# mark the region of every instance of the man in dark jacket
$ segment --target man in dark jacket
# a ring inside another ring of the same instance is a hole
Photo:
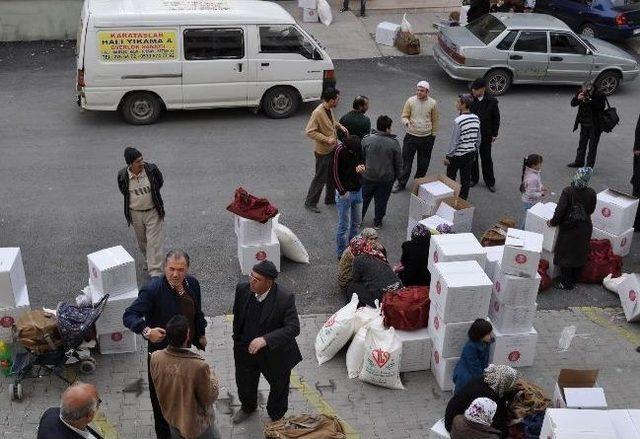
[[[363,139],[362,144],[366,169],[363,175],[363,201],[362,218],[364,218],[371,200],[375,200],[374,228],[378,229],[382,227],[382,221],[386,213],[387,204],[393,188],[394,181],[399,178],[402,172],[402,155],[400,145],[395,135],[391,133],[392,119],[385,115],[377,118],[377,129]]]
[[[272,421],[280,419],[287,413],[291,370],[303,359],[295,338],[300,333],[300,324],[295,302],[295,296],[276,283],[278,272],[272,261],[265,260],[255,265],[250,275],[250,281],[237,283],[233,309],[233,333],[236,380],[241,407],[233,417],[233,423],[237,424],[246,420],[257,407],[257,395],[260,373],[264,376],[270,386],[270,390],[267,402],[267,412]]]
[[[495,192],[495,179],[492,158],[492,145],[498,136],[500,124],[500,113],[498,105],[498,100],[490,95],[486,94],[486,81],[482,78],[478,78],[471,84],[471,91],[474,98],[470,111],[478,116],[480,120],[481,142],[479,148],[479,157],[473,165],[471,175],[471,187],[475,186],[478,182],[480,177],[478,160],[482,162],[482,176],[487,187],[491,192]]]
[[[124,213],[128,225],[133,227],[139,248],[145,258],[145,268],[151,277],[162,275],[162,257],[164,241],[163,219],[165,214],[162,199],[160,195],[160,190],[163,184],[163,177],[157,166],[151,163],[145,163],[141,153],[136,148],[126,147],[124,153],[126,166],[118,172],[117,179],[119,189],[124,197]]]
[[[365,96],[357,96],[353,102],[353,109],[340,119],[340,123],[348,130],[349,134],[357,136],[360,140],[371,132],[371,123],[369,118],[364,114],[368,111],[369,105],[369,99]],[[340,140],[344,141],[347,136],[344,132],[339,131],[338,136]]]
[[[640,197],[640,116],[636,124],[635,135],[633,150],[633,173],[632,177],[631,182],[633,189],[633,196]],[[634,223],[634,229],[636,232],[640,232],[640,208],[636,210],[636,215]]]
[[[336,205],[338,212],[338,221],[336,233],[337,257],[340,258],[348,243],[358,232],[361,221],[361,207],[362,203],[361,176],[365,169],[360,139],[355,135],[349,135],[342,144],[338,144],[335,150],[331,173],[335,183],[336,191]]]
[[[103,439],[100,434],[89,426],[96,414],[100,401],[97,390],[94,385],[82,383],[78,381],[65,390],[61,398],[61,407],[52,407],[46,410],[41,418],[38,429],[37,439]]]
[[[606,99],[593,83],[587,81],[571,100],[571,106],[578,108],[573,130],[575,132],[580,125],[580,134],[578,147],[575,160],[567,165],[568,167],[579,168],[585,166],[585,154],[586,156],[586,167],[594,168],[598,145],[602,131],[600,127],[601,117],[605,109]]]
[[[169,345],[165,338],[165,327],[172,317],[179,314],[188,318],[191,338],[189,343],[204,351],[207,343],[205,335],[205,329],[207,325],[202,309],[200,284],[196,278],[188,275],[189,263],[189,257],[186,252],[178,250],[171,250],[165,257],[164,275],[152,278],[148,285],[141,289],[137,298],[125,311],[123,317],[123,324],[133,332],[142,335],[148,342],[148,364],[151,353],[165,348]],[[158,439],[170,438],[170,428],[163,416],[150,373],[148,376],[150,395],[154,415],[156,435]]]

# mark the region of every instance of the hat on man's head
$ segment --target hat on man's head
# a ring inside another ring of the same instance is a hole
[[[253,266],[253,271],[267,277],[271,279],[276,279],[278,276],[278,271],[274,263],[268,260],[264,260]]]
[[[127,165],[131,165],[135,160],[142,156],[142,153],[135,148],[131,147],[126,147],[124,151],[124,155],[125,161]]]
[[[417,85],[418,88],[425,88],[426,90],[430,90],[430,85],[428,81],[422,80],[423,81],[419,81]]]

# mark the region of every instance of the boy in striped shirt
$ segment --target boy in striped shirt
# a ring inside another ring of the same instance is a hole
[[[470,113],[470,107],[473,102],[473,97],[469,94],[464,94],[459,96],[456,102],[456,107],[461,114],[454,121],[452,135],[448,150],[444,159],[444,163],[447,167],[446,176],[454,180],[459,170],[460,174],[460,178],[461,186],[460,197],[467,200],[470,186],[472,166],[476,157],[476,152],[480,144],[481,139],[480,128],[480,121],[477,115]]]

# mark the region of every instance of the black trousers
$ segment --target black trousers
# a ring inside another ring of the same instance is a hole
[[[566,287],[573,288],[580,278],[583,268],[584,267],[564,267],[560,266],[560,280]]]
[[[491,137],[487,137],[483,136],[479,149],[479,159],[473,164],[471,178],[471,184],[478,184],[480,176],[480,161],[481,163],[483,180],[487,186],[495,186],[495,180],[492,157],[492,144]]]
[[[403,141],[402,153],[403,165],[403,170],[398,182],[401,187],[405,187],[409,179],[413,164],[414,157],[417,152],[417,166],[414,179],[421,178],[425,176],[428,170],[435,139],[433,135],[422,137],[415,136],[410,134],[406,134]]]
[[[598,144],[601,136],[601,132],[593,126],[588,126],[580,125],[580,133],[578,149],[577,150],[575,162],[581,166],[585,166],[585,154],[586,156],[586,166],[593,168],[595,164]],[[586,152],[588,147],[588,153]]]
[[[361,14],[365,14],[366,2],[368,0],[360,0],[360,12]],[[349,9],[349,0],[343,0],[343,9]]]
[[[640,198],[640,156],[633,155],[633,173],[631,181],[633,190],[632,195]],[[636,210],[636,215],[634,223],[634,227],[635,231],[640,231],[640,208]]]
[[[161,409],[152,378],[150,374],[150,360],[152,351],[150,351],[147,357],[148,379],[150,396],[153,412],[156,435],[157,439],[171,439],[171,434],[170,427],[163,415]]]
[[[259,352],[254,355],[248,354],[246,346],[242,346],[234,345],[235,375],[237,388],[242,410],[246,413],[250,413],[256,410],[257,406],[257,397],[260,374],[263,375],[269,384],[270,388],[267,404],[267,413],[272,420],[277,420],[283,417],[286,413],[288,409],[288,401],[291,370],[272,370],[267,363],[264,352]]]
[[[334,152],[325,155],[321,155],[315,152],[315,175],[310,185],[306,199],[304,204],[311,206],[317,206],[323,189],[326,184],[325,195],[325,204],[335,204],[335,184],[330,172],[331,166],[334,156]]]
[[[362,219],[363,221],[370,203],[373,199],[375,203],[374,208],[374,225],[381,225],[383,219],[386,214],[387,205],[393,188],[393,181],[389,182],[374,182],[369,180],[363,179],[362,190],[363,201],[362,212]]]
[[[460,156],[454,156],[448,157],[450,163],[446,170],[446,174],[448,178],[455,180],[459,170],[460,173],[460,182],[461,184],[460,197],[466,200],[468,197],[471,179],[471,175],[473,164],[476,159],[476,152],[471,152]]]

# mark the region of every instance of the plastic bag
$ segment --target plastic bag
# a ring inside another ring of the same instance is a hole
[[[282,255],[294,262],[308,264],[309,262],[309,256],[307,250],[294,232],[287,227],[279,223],[279,215],[277,215],[273,222],[274,231],[281,247]]]
[[[400,366],[402,351],[402,344],[399,338],[396,336],[394,328],[385,329],[384,327],[370,326],[367,331],[365,342],[365,355],[359,377],[361,381],[387,388],[403,390],[404,388],[400,378]]]
[[[329,26],[332,22],[332,15],[331,8],[327,0],[318,0],[317,4],[317,8],[318,16],[320,20],[325,26]]]
[[[354,330],[354,324],[356,311],[358,303],[358,296],[353,294],[350,302],[331,316],[325,323],[318,333],[315,342],[315,350],[318,363],[322,364],[330,360],[352,337]]]
[[[404,15],[403,13],[403,18],[400,27],[401,31],[404,32],[413,33],[412,26],[409,22],[406,17],[406,12]]]
[[[608,274],[603,280],[603,286],[610,291],[614,293],[618,294],[618,285],[624,281],[629,274],[627,273],[622,273],[622,275],[614,278],[612,274]]]
[[[568,350],[570,346],[572,341],[576,334],[576,326],[571,325],[563,328],[559,341],[559,346],[558,346],[560,353]]]

